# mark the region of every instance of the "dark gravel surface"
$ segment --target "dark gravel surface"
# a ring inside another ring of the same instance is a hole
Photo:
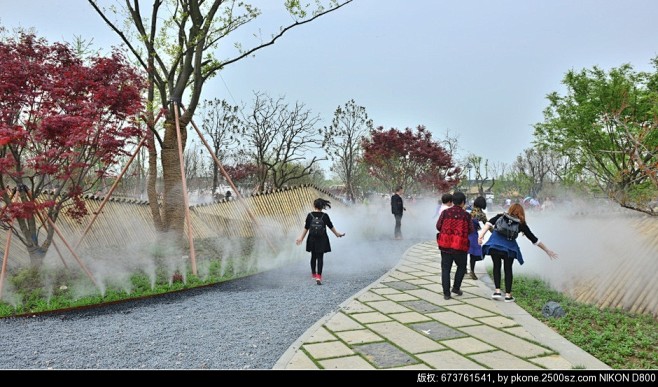
[[[109,369],[116,370],[141,369],[271,369],[288,348],[308,329],[325,315],[337,309],[340,304],[378,279],[398,263],[408,248],[427,239],[412,239],[398,241],[383,239],[360,243],[358,247],[344,245],[325,255],[324,284],[318,287],[310,278],[309,259],[302,259],[292,264],[253,276],[204,288],[146,299],[64,313],[0,320],[0,368],[7,370],[70,369]]]

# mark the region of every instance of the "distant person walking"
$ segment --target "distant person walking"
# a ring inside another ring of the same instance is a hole
[[[513,276],[512,266],[516,258],[522,266],[524,262],[523,257],[516,239],[511,239],[494,230],[486,243],[482,244],[484,236],[488,230],[493,229],[495,224],[503,214],[501,213],[487,221],[479,235],[478,243],[482,245],[482,251],[484,255],[490,255],[493,262],[493,270],[495,290],[492,296],[493,299],[498,300],[502,298],[501,289],[501,263],[504,267],[505,281],[505,302],[514,302],[515,299],[512,294]],[[523,233],[527,239],[537,246],[544,250],[551,260],[558,258],[558,254],[551,250],[533,234],[526,222],[524,207],[518,203],[514,203],[508,209],[507,214],[519,220],[519,233]]]
[[[296,240],[296,244],[300,245],[308,233],[306,241],[306,251],[311,253],[311,258],[310,263],[311,267],[312,277],[318,285],[322,285],[323,259],[324,254],[331,251],[330,241],[327,233],[326,228],[330,229],[336,237],[342,237],[346,235],[336,230],[328,214],[322,211],[331,207],[330,202],[322,198],[318,198],[313,201],[314,211],[309,212],[306,218],[304,227],[300,236]]]
[[[478,279],[475,273],[475,265],[477,261],[483,260],[482,247],[478,242],[479,232],[482,228],[482,225],[487,222],[487,218],[484,212],[487,206],[486,198],[479,196],[473,201],[473,207],[470,213],[473,222],[474,230],[469,235],[469,248],[468,252],[469,256],[470,278],[474,280]]]
[[[466,272],[467,258],[467,253],[469,249],[469,235],[474,229],[470,214],[464,210],[466,198],[464,193],[458,191],[453,194],[452,199],[453,206],[444,210],[441,214],[436,224],[437,234],[437,242],[441,255],[442,287],[445,301],[451,299],[451,292],[462,296],[461,285]],[[451,290],[450,277],[450,272],[454,262],[457,267],[453,285]]]
[[[402,239],[401,224],[403,213],[406,209],[403,204],[403,200],[402,196],[404,192],[403,186],[397,186],[394,193],[391,197],[391,211],[395,218],[394,239],[398,240]]]

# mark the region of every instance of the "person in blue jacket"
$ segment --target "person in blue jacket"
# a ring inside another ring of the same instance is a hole
[[[470,278],[474,280],[479,279],[475,273],[475,265],[477,261],[483,260],[482,247],[478,242],[479,232],[482,228],[481,224],[485,224],[487,221],[486,215],[484,212],[487,206],[486,199],[480,195],[474,200],[472,209],[470,212],[472,220],[475,229],[469,234],[469,251],[468,249],[469,258]]]
[[[522,266],[524,262],[520,248],[516,239],[510,239],[495,231],[493,226],[504,213],[500,213],[487,221],[479,234],[478,242],[482,247],[482,251],[483,255],[490,255],[493,262],[493,270],[495,290],[492,296],[493,299],[498,300],[502,298],[501,287],[501,264],[504,264],[505,284],[505,302],[514,302],[515,298],[512,295],[513,274],[512,267],[514,260],[518,260]],[[519,219],[519,233],[523,233],[528,240],[546,252],[550,259],[557,259],[558,254],[550,249],[533,234],[526,222],[525,214],[523,206],[518,203],[513,203],[506,213],[515,218]],[[486,232],[492,228],[492,233],[487,242],[483,244],[483,239]]]

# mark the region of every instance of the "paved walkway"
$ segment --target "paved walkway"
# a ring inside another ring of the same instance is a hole
[[[273,369],[398,369],[443,370],[490,369],[498,370],[539,369],[567,370],[572,369],[611,369],[607,365],[582,350],[531,316],[516,304],[491,300],[493,286],[486,273],[477,273],[480,280],[472,280],[467,274],[462,285],[463,294],[444,301],[441,286],[440,255],[434,240],[412,246],[407,250],[399,264],[373,284],[342,304],[337,311],[324,317],[299,338],[279,360]]]

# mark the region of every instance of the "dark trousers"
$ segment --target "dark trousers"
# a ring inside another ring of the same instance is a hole
[[[459,252],[451,253],[441,252],[442,287],[444,295],[450,295],[451,289],[450,273],[452,268],[453,262],[457,265],[457,268],[452,288],[459,290],[466,272],[467,258],[467,252]]]
[[[469,253],[470,259],[469,263],[470,261],[469,267],[470,265],[470,270],[473,274],[474,271],[474,268],[477,261],[482,260],[482,256],[475,256]]]
[[[311,258],[310,262],[312,274],[322,274],[323,266],[323,257],[324,253],[316,252],[312,252],[311,254]]]
[[[505,293],[512,293],[513,275],[512,265],[513,265],[515,258],[507,256],[507,254],[503,254],[491,251],[491,256],[493,263],[493,268],[494,284],[496,289],[500,289],[501,279],[501,263],[504,264],[505,284]]]
[[[394,214],[395,220],[394,236],[397,238],[401,238],[402,237],[401,228],[401,224],[402,214]]]

